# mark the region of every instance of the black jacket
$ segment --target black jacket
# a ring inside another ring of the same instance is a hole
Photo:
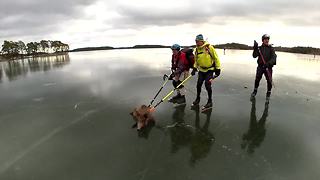
[[[261,52],[268,67],[273,67],[273,65],[276,65],[276,61],[277,55],[276,56],[274,48],[270,45],[269,46],[261,45],[259,48]],[[261,57],[258,49],[254,49],[253,54],[253,56],[254,58],[259,57],[257,61],[259,67],[264,65],[264,63]]]

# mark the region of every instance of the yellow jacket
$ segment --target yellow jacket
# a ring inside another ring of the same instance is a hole
[[[198,69],[198,70],[202,72],[206,72],[209,70],[221,69],[220,68],[220,61],[215,50],[213,46],[206,42],[205,41],[204,45],[195,48],[194,52],[195,56],[195,60],[194,67]]]

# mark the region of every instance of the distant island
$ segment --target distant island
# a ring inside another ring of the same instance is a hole
[[[71,50],[68,52],[73,52],[86,51],[90,51],[105,50],[122,49],[135,49],[152,48],[170,48],[170,46],[158,45],[134,45],[136,46],[128,47],[113,47],[109,46],[95,47],[91,47],[79,48]]]
[[[27,56],[46,56],[60,54],[69,52],[69,45],[60,41],[56,40],[55,41],[49,40],[42,40],[39,42],[30,42],[26,44],[22,41],[7,41],[5,40],[2,46],[0,53],[0,60],[9,60],[14,59],[23,58]]]

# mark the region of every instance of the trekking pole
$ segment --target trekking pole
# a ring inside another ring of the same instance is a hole
[[[160,99],[162,100],[158,102],[153,108],[154,109],[159,105],[170,97],[174,92],[174,91],[184,84],[184,83],[192,77],[192,75],[189,75],[186,79],[181,82],[178,86],[171,91],[162,99]]]
[[[156,94],[150,103],[148,107],[150,107],[152,105],[156,98],[162,90],[166,84],[168,82],[169,78],[167,74],[166,73],[163,77],[164,82],[165,81],[162,85],[161,87]]]
[[[269,82],[270,80],[272,85],[275,89],[275,86],[273,82],[271,74],[269,70],[269,68],[266,69],[267,73],[267,74],[269,78]],[[267,61],[265,61],[263,56],[259,47],[258,46],[258,50],[261,58],[265,66],[266,62]]]

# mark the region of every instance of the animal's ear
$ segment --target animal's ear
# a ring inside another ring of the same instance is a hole
[[[129,112],[131,113],[129,114],[133,116],[133,112]]]
[[[137,127],[137,123],[136,123],[132,125],[132,128],[136,128]]]

